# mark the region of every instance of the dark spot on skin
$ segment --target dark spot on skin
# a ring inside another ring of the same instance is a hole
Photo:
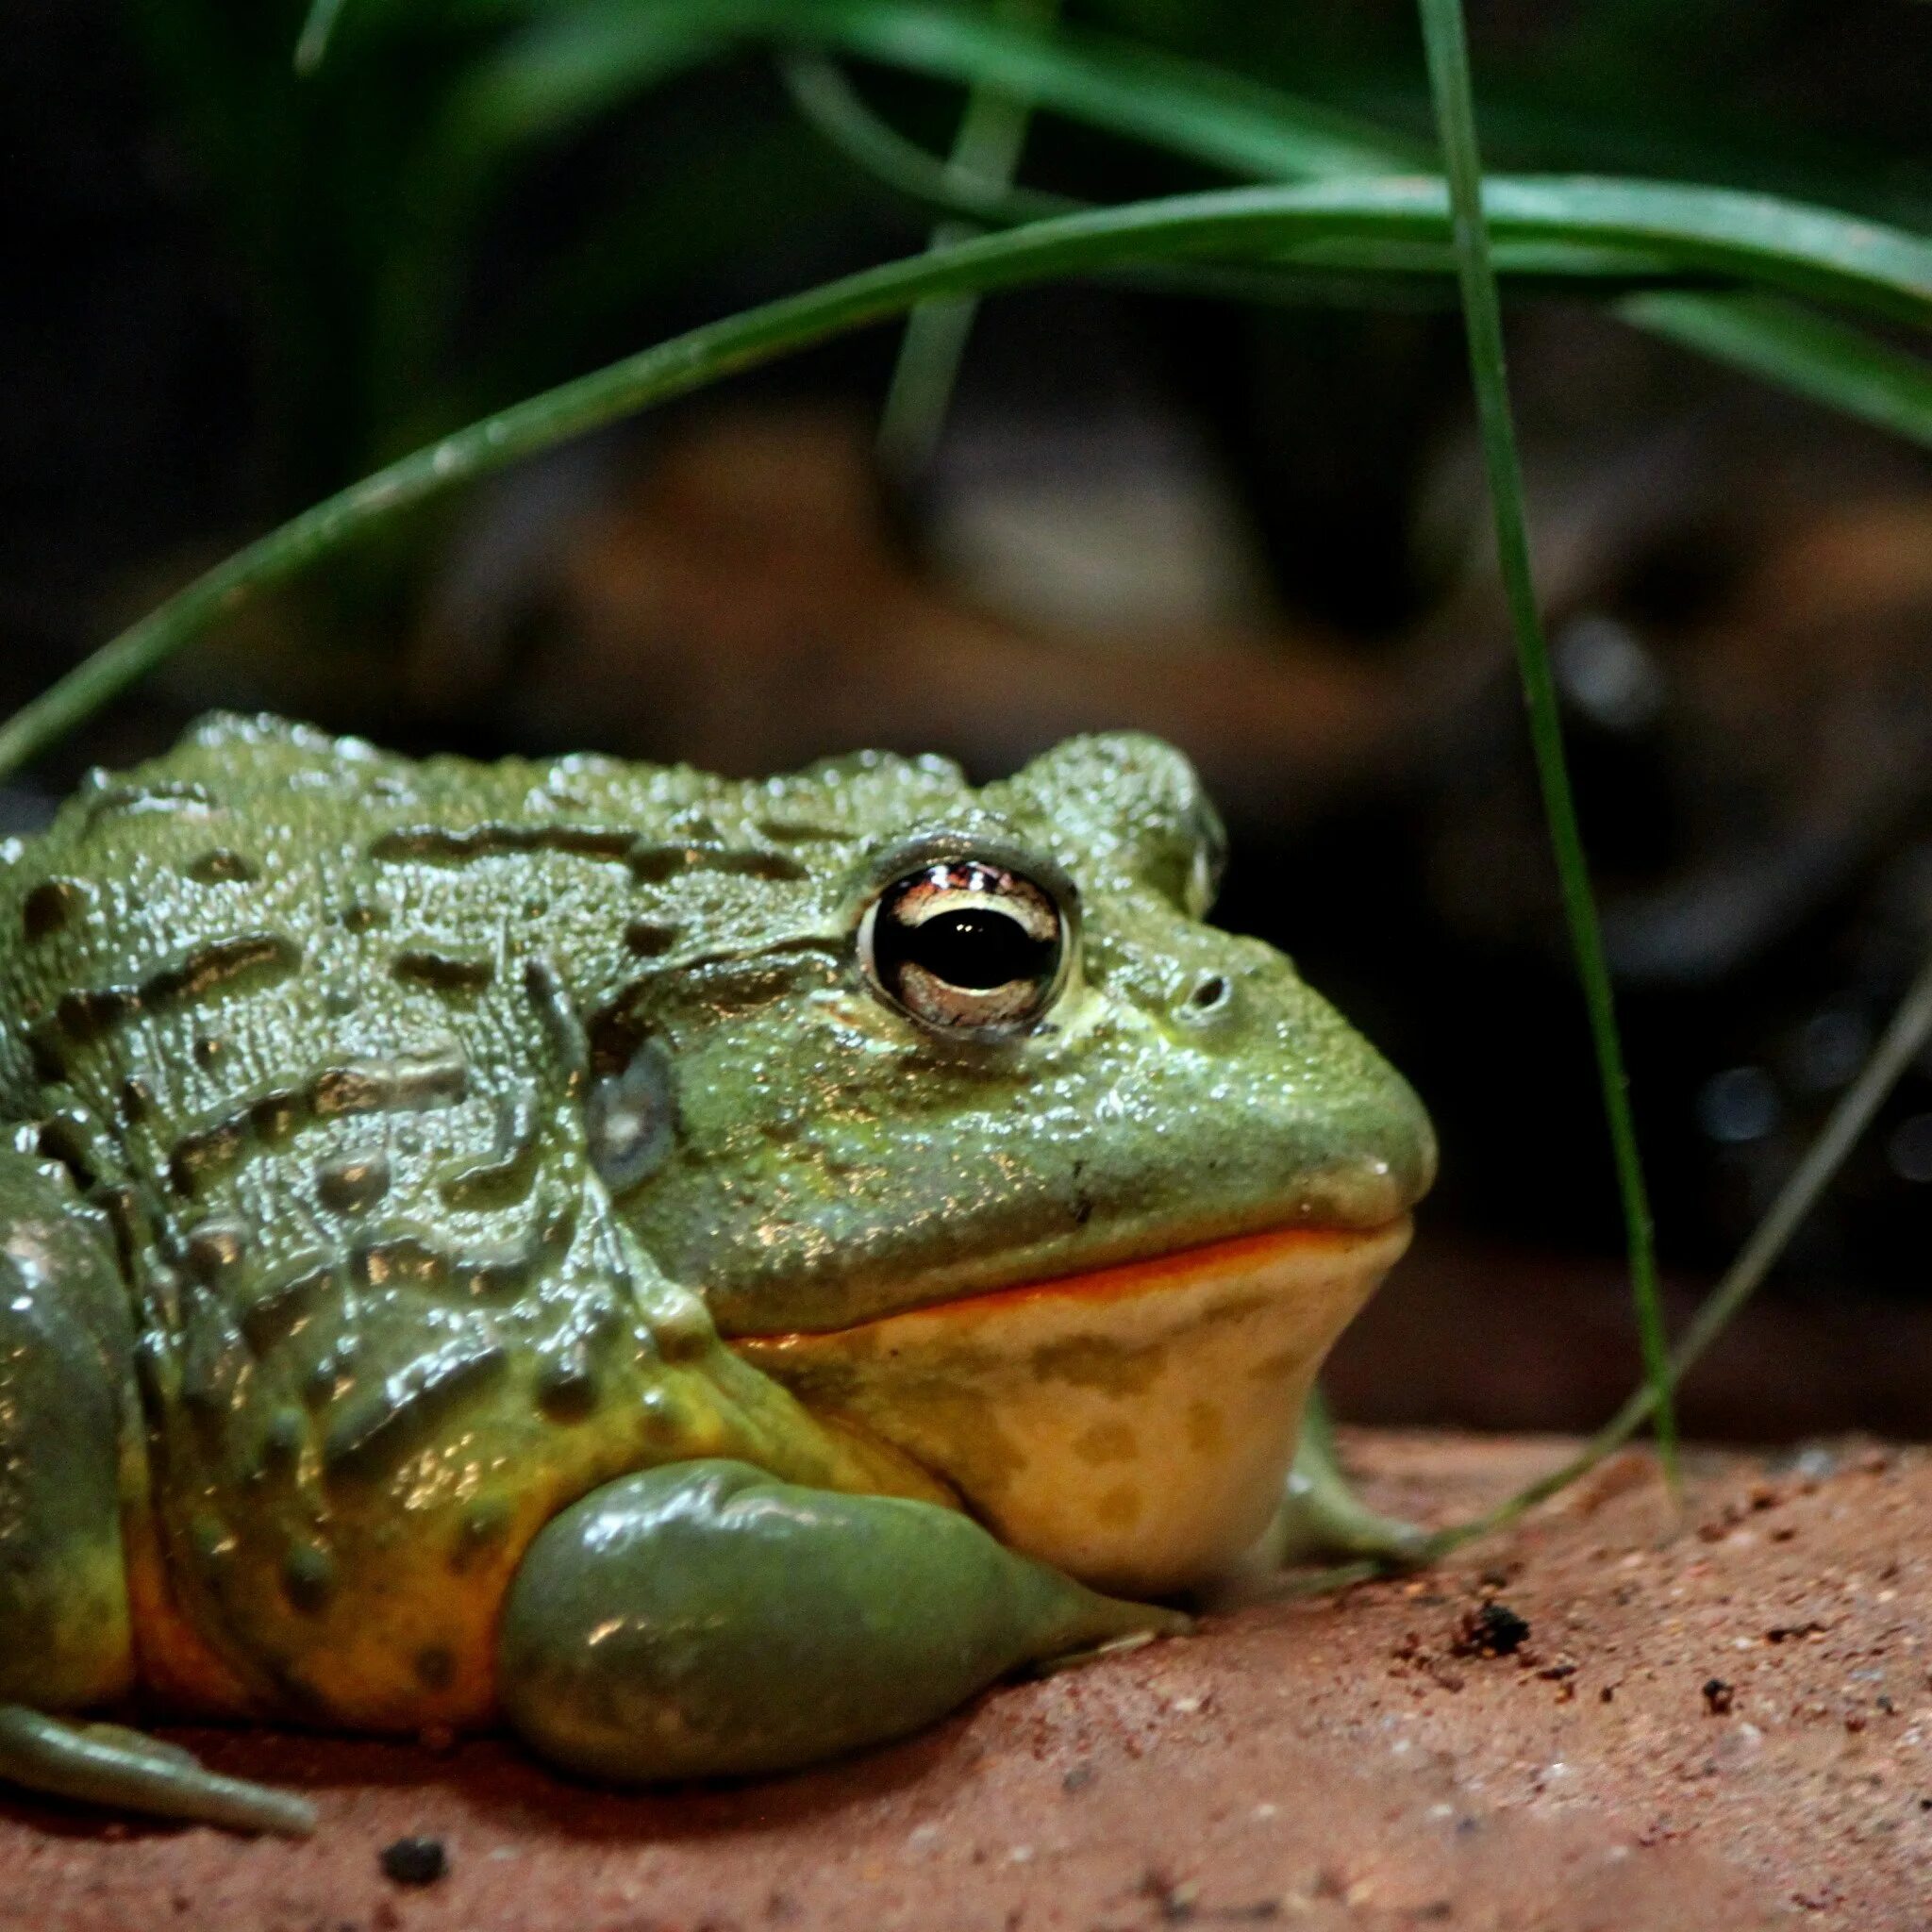
[[[849,836],[841,830],[808,822],[781,820],[774,817],[760,817],[754,823],[759,834],[778,842],[805,842],[838,841]]]
[[[487,955],[458,955],[418,947],[397,954],[391,970],[398,980],[418,983],[446,993],[474,993],[487,987],[494,976],[494,962]]]
[[[468,1091],[468,1067],[458,1052],[347,1062],[323,1069],[312,1081],[308,1097],[316,1114],[323,1117],[369,1112],[424,1110],[459,1102]]]
[[[367,1211],[384,1197],[391,1184],[391,1169],[387,1157],[379,1151],[345,1155],[321,1164],[316,1175],[317,1194],[323,1205],[341,1214],[359,1214]]]
[[[261,1463],[264,1470],[278,1470],[291,1467],[298,1458],[308,1433],[307,1420],[300,1409],[284,1407],[276,1410],[269,1420],[262,1436],[260,1451]]]
[[[58,1085],[67,1079],[68,1071],[57,1021],[42,1020],[25,1026],[23,1030],[36,1077],[44,1085]]]
[[[76,1043],[92,1042],[130,1016],[137,1009],[138,998],[133,990],[118,988],[70,991],[56,1004],[55,1018],[61,1030]]]
[[[707,1354],[716,1341],[716,1329],[705,1306],[695,1295],[687,1295],[659,1316],[652,1325],[652,1335],[665,1362],[675,1365],[698,1359]]]
[[[450,1558],[450,1568],[454,1574],[465,1573],[480,1556],[504,1540],[510,1525],[512,1512],[505,1503],[486,1500],[473,1505],[461,1520]]]
[[[630,923],[625,928],[625,941],[627,947],[634,955],[642,958],[658,958],[670,950],[679,938],[679,930],[676,926],[641,918]]]
[[[192,1051],[195,1062],[203,1071],[213,1071],[228,1050],[226,1041],[217,1037],[202,1036],[193,1040]]]
[[[123,1080],[118,1094],[118,1104],[123,1122],[129,1126],[137,1125],[151,1115],[155,1102],[154,1091],[149,1083],[140,1076],[130,1075]]]
[[[567,1423],[581,1421],[594,1409],[598,1396],[595,1376],[586,1346],[580,1341],[543,1363],[537,1380],[537,1401],[540,1410],[553,1421]]]
[[[227,848],[214,848],[195,858],[186,869],[187,876],[197,882],[205,884],[253,882],[259,874],[256,866],[241,855]]]
[[[419,1682],[431,1690],[446,1690],[453,1682],[456,1674],[456,1661],[452,1652],[442,1645],[429,1645],[418,1651],[413,1661],[414,1673]]]
[[[1091,1220],[1095,1209],[1095,1203],[1083,1182],[1087,1164],[1084,1159],[1076,1159],[1073,1164],[1071,1172],[1073,1190],[1072,1218],[1075,1226],[1085,1226]]]
[[[89,1041],[139,1012],[192,1004],[245,980],[270,984],[279,982],[299,968],[301,954],[293,942],[276,934],[251,934],[195,947],[152,974],[139,985],[75,990],[63,996],[56,1009],[59,1024],[75,1041]]]
[[[226,1220],[204,1222],[188,1235],[183,1255],[190,1273],[198,1280],[210,1284],[218,1282],[240,1266],[247,1247],[246,1230],[238,1223]]]
[[[205,1185],[231,1168],[244,1151],[248,1127],[247,1115],[225,1117],[182,1137],[171,1153],[168,1165],[169,1185],[176,1194],[189,1198],[196,1196]]]
[[[380,1853],[380,1866],[385,1876],[397,1885],[425,1888],[446,1876],[448,1863],[443,1842],[434,1838],[412,1836],[396,1840]]]
[[[432,825],[399,828],[377,837],[369,847],[369,857],[380,862],[413,861],[441,864],[459,864],[504,855],[546,852],[619,862],[628,859],[635,835],[624,828],[589,825],[536,825],[492,823],[461,831]]]
[[[268,1145],[275,1145],[289,1139],[309,1116],[310,1107],[308,1096],[295,1090],[283,1088],[269,1091],[249,1104],[246,1110],[249,1127],[259,1141]]]
[[[74,914],[84,903],[84,890],[77,881],[65,878],[53,878],[42,882],[29,892],[23,903],[22,917],[24,938],[30,943],[36,943],[53,934],[65,929]]]
[[[198,1000],[244,977],[284,977],[300,966],[300,951],[293,941],[276,934],[256,933],[198,947],[148,977],[139,989],[140,1003],[152,1008]]]
[[[324,1609],[334,1594],[337,1577],[335,1561],[326,1551],[316,1545],[301,1544],[291,1549],[284,1559],[282,1576],[284,1592],[294,1608],[307,1614],[315,1614]]]
[[[358,935],[389,924],[392,916],[388,908],[364,902],[356,902],[343,908],[340,915],[340,923],[346,931]]]
[[[69,1109],[53,1115],[40,1127],[35,1144],[42,1158],[55,1161],[65,1167],[83,1192],[93,1186],[98,1174],[92,1146],[93,1123],[84,1114]]]

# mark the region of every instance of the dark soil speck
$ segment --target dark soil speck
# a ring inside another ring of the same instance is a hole
[[[448,1871],[448,1860],[442,1841],[435,1838],[409,1836],[393,1840],[380,1855],[381,1869],[388,1878],[398,1885],[427,1886],[442,1878]]]
[[[1465,1657],[1499,1657],[1516,1653],[1530,1637],[1530,1626],[1527,1621],[1498,1600],[1489,1600],[1466,1614],[1459,1624],[1451,1646],[1452,1654]]]

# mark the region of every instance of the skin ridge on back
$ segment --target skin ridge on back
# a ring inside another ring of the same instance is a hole
[[[641,980],[707,962],[778,960],[774,986],[830,969],[840,891],[867,835],[841,815],[868,796],[895,819],[958,798],[962,781],[940,760],[846,759],[836,787],[812,774],[750,784],[600,758],[414,762],[276,721],[216,717],[166,758],[82,788],[42,838],[10,846],[0,887],[6,1032],[0,1094],[25,1145],[59,1163],[111,1224],[136,1322],[136,1383],[152,1464],[129,1482],[142,1677],[169,1702],[385,1729],[482,1724],[495,1709],[491,1650],[496,1606],[531,1535],[563,1506],[616,1474],[667,1461],[730,1455],[808,1484],[927,1492],[909,1473],[823,1436],[786,1395],[723,1347],[697,1295],[666,1280],[613,1207],[586,1123],[585,1087],[635,1043],[596,1018]]]

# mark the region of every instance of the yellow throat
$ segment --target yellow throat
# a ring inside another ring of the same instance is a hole
[[[1295,1228],[1242,1237],[1149,1259],[915,1309],[833,1331],[738,1339],[732,1346],[824,1418],[883,1439],[946,1480],[1001,1541],[1110,1592],[1149,1596],[1210,1579],[1230,1568],[1265,1531],[1281,1498],[1308,1389],[1330,1346],[1408,1243],[1407,1217],[1362,1233]]]

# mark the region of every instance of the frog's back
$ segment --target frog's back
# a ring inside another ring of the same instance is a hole
[[[491,1707],[490,1636],[503,1585],[534,1530],[565,1502],[615,1474],[663,1459],[724,1452],[837,1479],[811,1460],[782,1398],[722,1349],[695,1295],[666,1283],[610,1207],[627,1148],[598,1141],[583,1102],[597,1048],[583,1025],[649,962],[675,964],[690,875],[708,873],[708,934],[808,918],[824,883],[770,841],[745,836],[741,789],[692,773],[599,760],[414,763],[272,720],[212,719],[168,757],[124,776],[93,778],[0,877],[7,1029],[0,1097],[110,1216],[134,1307],[158,1557],[140,1577],[149,1680],[193,1700],[389,1727],[478,1721]]]

